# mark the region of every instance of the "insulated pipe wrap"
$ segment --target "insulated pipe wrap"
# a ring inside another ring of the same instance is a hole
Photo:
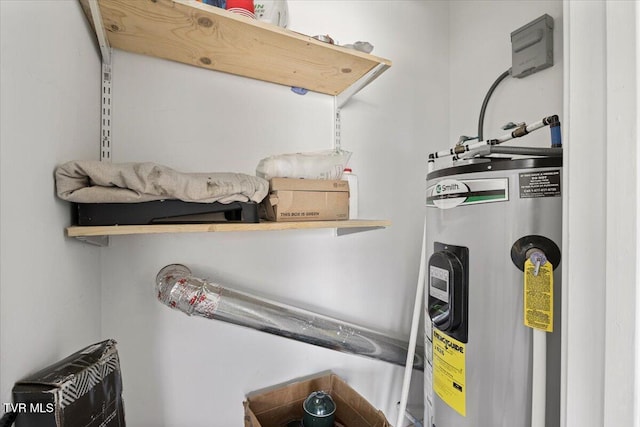
[[[408,350],[408,342],[374,331],[304,310],[270,301],[221,286],[193,276],[188,268],[183,265],[173,264],[162,268],[156,278],[157,299],[164,304],[185,313],[235,324],[350,354],[355,354],[405,366]],[[414,368],[422,371],[424,366],[420,351],[414,358]]]
[[[191,278],[191,271],[183,265],[175,264],[164,267],[158,274],[156,279],[157,295],[158,299],[164,304],[172,308],[178,309],[189,315],[196,315],[208,318],[213,319],[217,309],[220,300],[222,288],[214,284],[207,283]]]

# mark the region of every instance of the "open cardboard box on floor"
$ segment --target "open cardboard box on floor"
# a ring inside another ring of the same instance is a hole
[[[343,380],[332,372],[325,372],[314,376],[297,379],[284,384],[274,386],[247,394],[244,404],[245,412],[245,427],[286,427],[289,422],[302,419],[303,413],[303,402],[311,392],[322,390],[330,394],[336,405],[336,426],[353,427],[392,427],[389,423],[382,412],[374,407]]]
[[[326,180],[283,178],[272,178],[269,182],[269,193],[262,202],[266,219],[272,221],[298,221],[321,220],[347,220],[349,216],[349,193],[348,182],[343,180]]]

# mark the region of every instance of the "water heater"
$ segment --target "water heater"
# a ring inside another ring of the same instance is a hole
[[[427,175],[427,215],[425,307],[425,427],[530,427],[534,417],[542,415],[541,426],[556,427],[560,425],[560,333],[561,279],[560,262],[562,202],[562,157],[504,158],[473,158],[432,172]]]

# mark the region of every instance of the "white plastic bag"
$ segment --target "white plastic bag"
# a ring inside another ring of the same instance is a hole
[[[284,154],[271,156],[260,160],[256,170],[256,175],[267,180],[277,177],[336,180],[341,178],[344,168],[348,162],[352,153],[344,150],[326,150],[313,152]]]
[[[286,0],[254,0],[254,6],[256,19],[286,28],[288,24],[288,6]]]

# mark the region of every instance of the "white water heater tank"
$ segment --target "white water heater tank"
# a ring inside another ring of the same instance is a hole
[[[425,302],[425,427],[530,427],[532,416],[532,385],[534,375],[542,375],[546,381],[543,392],[544,423],[545,427],[558,427],[560,423],[561,266],[560,261],[562,205],[562,157],[540,157],[527,159],[483,158],[430,172],[427,177],[427,236]],[[546,361],[546,372],[534,373],[532,326],[546,330]],[[546,267],[535,266],[535,278],[525,262],[536,249],[546,255]],[[538,288],[524,288],[526,274]]]

